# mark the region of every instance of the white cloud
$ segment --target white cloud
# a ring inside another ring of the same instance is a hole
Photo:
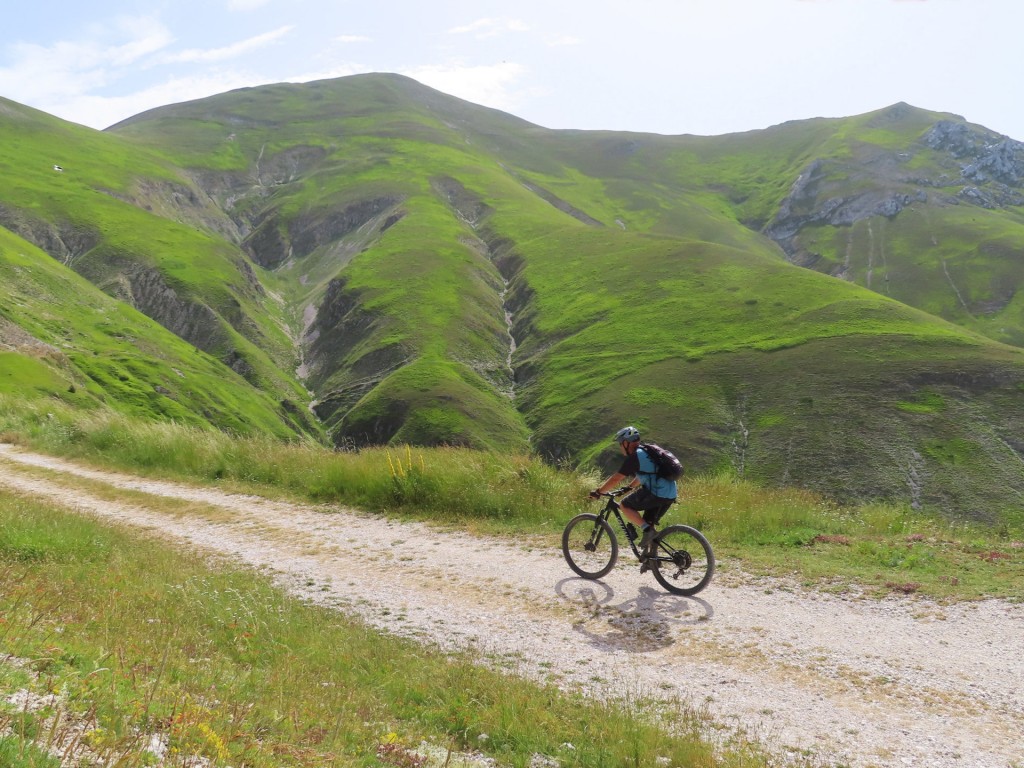
[[[105,86],[119,79],[128,68],[136,66],[147,57],[165,48],[173,42],[173,36],[157,19],[145,17],[117,19],[107,27],[95,26],[86,30],[86,36],[80,41],[59,41],[48,46],[20,43],[11,46],[11,65],[0,69],[0,93],[15,100],[35,104],[41,101],[55,101]]]
[[[453,28],[447,31],[451,34],[474,34],[478,40],[496,36],[506,32],[524,32],[529,31],[529,26],[523,22],[515,19],[500,18],[481,18],[469,24]]]
[[[426,66],[400,72],[442,92],[482,105],[507,111],[515,109],[523,95],[513,88],[527,73],[527,68],[512,61],[494,65],[472,66],[457,64],[441,66]]]
[[[251,76],[239,73],[223,73],[215,75],[192,78],[175,78],[142,90],[119,96],[105,96],[83,93],[64,100],[39,105],[40,109],[97,129],[102,129],[141,112],[164,105],[201,98],[252,84]]]
[[[291,26],[285,26],[275,30],[223,47],[211,49],[191,49],[168,55],[163,60],[170,63],[205,62],[217,62],[235,58],[256,49],[263,47],[288,34],[294,28]]]
[[[342,35],[335,38],[336,41],[348,44],[349,43],[367,43],[373,41],[370,37],[358,35]]]

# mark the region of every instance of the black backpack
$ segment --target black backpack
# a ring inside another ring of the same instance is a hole
[[[680,460],[671,452],[653,443],[645,443],[640,446],[656,466],[656,476],[663,479],[674,481],[679,479],[683,476],[684,470]]]

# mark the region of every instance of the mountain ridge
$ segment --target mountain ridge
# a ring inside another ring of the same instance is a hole
[[[391,441],[537,451],[554,459],[606,464],[614,459],[603,436],[631,421],[678,448],[694,470],[727,471],[769,482],[803,484],[843,498],[891,498],[980,517],[1004,514],[1024,490],[1014,426],[1024,413],[1024,299],[1020,298],[1024,228],[1014,141],[991,150],[991,131],[901,103],[855,118],[823,118],[719,137],[552,130],[436,92],[400,76],[366,75],[307,84],[264,86],[151,110],[106,130],[114,151],[152,171],[125,170],[116,214],[159,236],[154,244],[84,241],[69,264],[100,286],[205,347],[259,388],[277,393],[286,414],[308,402],[338,447]],[[4,227],[32,214],[20,196],[0,198]],[[24,225],[20,229],[59,258],[57,242]],[[95,211],[96,183],[75,200],[80,209]],[[53,206],[55,220],[73,221],[73,208]],[[217,326],[226,330],[216,341],[199,337]]]

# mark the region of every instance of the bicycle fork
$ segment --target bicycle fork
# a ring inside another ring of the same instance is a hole
[[[595,552],[604,532],[603,526],[595,525],[591,533],[588,543],[584,545],[584,549],[589,552]],[[607,523],[607,514],[600,516]]]

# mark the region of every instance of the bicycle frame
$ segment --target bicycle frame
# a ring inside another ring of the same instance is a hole
[[[662,563],[673,564],[677,551],[669,545],[663,544],[659,547],[660,551],[645,558],[644,554],[637,545],[637,540],[631,539],[626,528],[627,523],[621,512],[621,506],[616,500],[616,496],[622,495],[632,489],[628,489],[624,491],[614,491],[608,494],[606,506],[598,513],[601,518],[610,525],[609,518],[614,515],[634,556],[641,562],[647,561],[652,563],[656,561]],[[599,539],[601,531],[597,528],[594,534],[596,538],[594,542],[596,544]]]
[[[608,495],[606,506],[598,514],[605,522],[609,522],[609,518],[614,515],[624,536],[625,541],[627,541],[635,557],[639,560],[642,554],[634,539],[630,537],[626,527],[627,523],[621,513],[621,505],[616,501],[614,493]],[[600,536],[601,528],[595,528],[595,535]]]

